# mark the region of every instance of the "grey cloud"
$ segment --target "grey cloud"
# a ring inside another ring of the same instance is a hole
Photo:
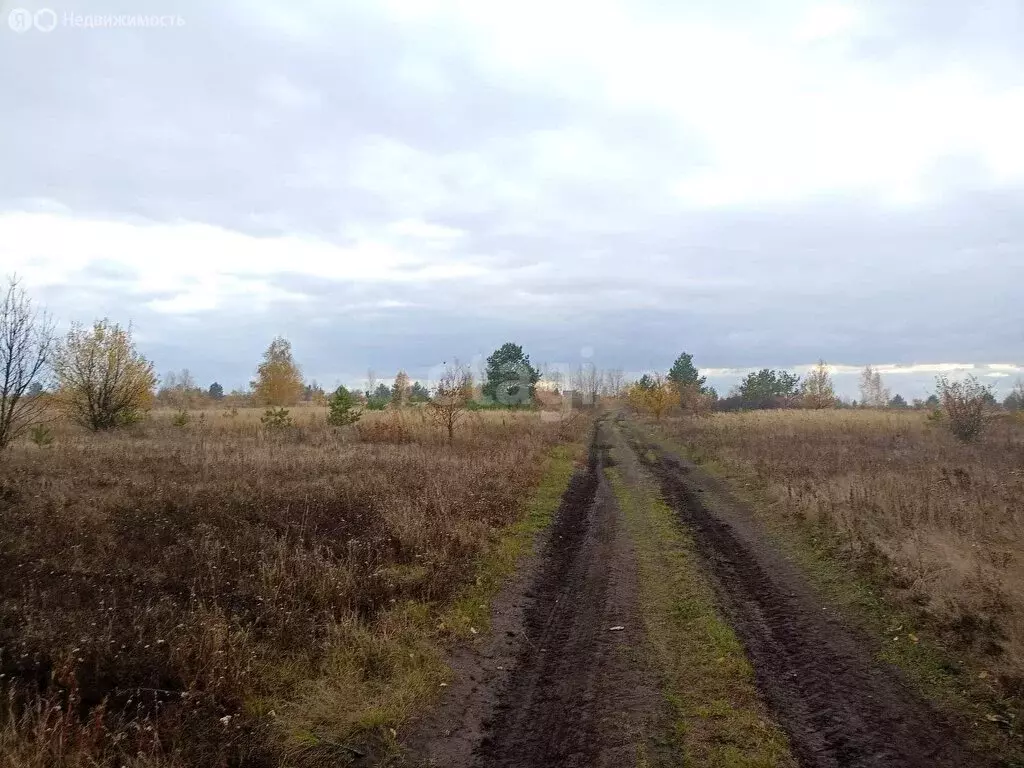
[[[902,210],[847,196],[791,205],[715,211],[686,209],[671,195],[671,183],[705,163],[707,150],[699,137],[655,110],[610,108],[590,93],[568,94],[496,74],[471,57],[456,27],[398,24],[370,5],[322,3],[275,10],[287,18],[277,26],[260,18],[269,5],[173,3],[187,26],[172,30],[57,30],[49,35],[2,36],[0,69],[19,74],[5,81],[0,146],[0,208],[21,209],[31,197],[53,199],[80,215],[202,221],[262,236],[299,233],[351,244],[356,232],[419,216],[464,232],[452,256],[487,266],[488,275],[464,280],[373,283],[319,280],[284,270],[270,277],[275,286],[307,297],[259,312],[236,306],[183,318],[152,311],[147,302],[172,294],[134,292],[132,275],[95,264],[75,281],[96,291],[52,288],[44,298],[72,318],[131,314],[162,370],[190,365],[200,377],[242,383],[271,335],[288,333],[312,375],[328,380],[371,366],[384,372],[484,353],[511,337],[524,342],[537,361],[575,361],[582,347],[594,347],[600,364],[634,370],[667,366],[678,350],[689,349],[704,366],[792,366],[826,356],[849,362],[1024,358],[1018,285],[1024,283],[1024,193],[1016,189],[988,190],[977,160],[969,155],[947,157],[932,174],[945,203]],[[874,64],[907,55],[931,56],[946,43],[992,67],[1019,48],[1018,7],[1008,2],[984,8],[946,2],[869,5],[871,27],[854,43]],[[587,165],[552,170],[535,162],[538,133],[563,131],[592,143],[610,171]],[[76,3],[80,13],[168,11],[156,2]]]

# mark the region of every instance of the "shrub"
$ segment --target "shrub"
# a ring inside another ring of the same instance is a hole
[[[289,410],[282,407],[280,408],[271,408],[267,409],[261,418],[261,422],[266,428],[275,430],[290,427],[293,423],[289,414]]]
[[[191,417],[187,410],[182,409],[173,415],[171,422],[173,426],[180,428],[185,427],[189,422]]]
[[[54,442],[54,436],[45,424],[39,423],[30,428],[29,433],[30,438],[34,444],[41,448],[50,445]]]
[[[959,439],[965,442],[973,441],[983,432],[989,418],[988,410],[991,397],[991,388],[981,384],[973,375],[963,380],[950,382],[945,376],[937,379],[939,397],[946,427]]]
[[[327,419],[328,423],[334,426],[346,426],[356,423],[361,417],[361,411],[355,408],[355,401],[351,393],[343,386],[339,386],[328,400],[329,412]]]
[[[54,364],[58,385],[58,404],[71,420],[89,429],[96,431],[138,423],[150,406],[156,381],[152,363],[137,351],[133,342],[131,328],[124,328],[105,319],[95,323],[90,329],[75,324],[57,349]]]

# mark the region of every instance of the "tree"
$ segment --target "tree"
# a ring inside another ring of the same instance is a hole
[[[473,397],[473,379],[470,370],[457,362],[451,365],[446,366],[435,388],[434,394],[428,404],[429,411],[434,422],[446,429],[449,443],[453,442],[455,428],[462,419],[467,408]]]
[[[487,358],[485,377],[482,392],[486,399],[505,405],[522,405],[531,403],[535,394],[535,386],[540,377],[539,373],[530,363],[529,356],[524,354],[522,347],[511,342],[506,342]]]
[[[212,400],[219,401],[224,397],[224,389],[222,385],[217,382],[213,382],[208,389],[208,395]]]
[[[1011,392],[1004,400],[1003,405],[1007,410],[1014,411],[1024,410],[1024,381],[1018,380]]]
[[[109,429],[137,421],[152,404],[154,387],[157,381],[152,363],[135,349],[131,330],[103,318],[88,328],[75,324],[55,350],[54,367],[58,387],[57,402],[71,420],[94,431]]]
[[[201,395],[201,391],[198,387],[190,371],[186,368],[178,372],[171,372],[165,375],[157,395],[157,399],[182,411],[187,410],[194,399]]]
[[[989,419],[989,404],[990,388],[981,384],[976,377],[970,376],[960,381],[950,381],[941,375],[937,380],[937,387],[946,426],[960,441],[969,442],[975,440],[983,431]]]
[[[940,405],[940,401],[938,395],[932,394],[925,400],[924,405],[928,408],[933,409],[937,409]]]
[[[891,409],[907,409],[908,405],[905,399],[901,395],[897,393],[887,402],[887,407]]]
[[[863,407],[885,408],[891,397],[889,390],[883,386],[880,373],[869,364],[863,370],[860,383],[861,403]]]
[[[785,371],[778,371],[765,368],[755,373],[751,373],[746,376],[735,391],[735,396],[742,407],[751,408],[776,408],[789,406],[798,394],[800,377]]]
[[[411,385],[409,377],[403,370],[399,370],[394,381],[391,393],[391,403],[396,407],[403,407],[408,403]]]
[[[34,307],[31,300],[14,276],[8,279],[7,289],[0,303],[0,451],[26,431],[32,422],[38,421],[45,411],[46,402],[42,395],[42,378],[47,372],[55,346],[54,326],[49,314]]]
[[[294,361],[290,342],[282,337],[276,337],[270,344],[264,354],[262,363],[258,366],[257,377],[251,384],[257,404],[278,407],[295,404],[303,394],[304,388],[300,369]]]
[[[383,383],[379,383],[373,391],[367,390],[367,408],[370,410],[383,410],[391,402],[392,389]]]
[[[602,376],[593,363],[589,362],[580,365],[570,378],[570,385],[572,389],[580,394],[580,402],[584,405],[595,405],[601,386]]]
[[[409,401],[413,403],[424,403],[430,400],[430,394],[428,389],[418,381],[415,381],[412,385],[409,391]]]
[[[311,403],[315,405],[323,405],[326,399],[323,387],[322,388],[315,379],[308,384],[304,385],[303,392],[303,401]]]
[[[361,416],[361,412],[355,408],[355,399],[346,387],[340,385],[328,400],[329,412],[327,419],[328,423],[335,426],[344,426],[353,424],[358,421]]]
[[[630,403],[634,408],[650,413],[656,420],[660,420],[665,413],[673,407],[678,405],[680,400],[679,392],[675,383],[664,378],[660,374],[656,374],[652,377],[645,374],[643,378],[631,387],[627,396]]]
[[[618,397],[626,390],[624,385],[625,377],[624,371],[620,368],[615,368],[605,371],[603,382],[602,393],[607,396],[612,397]]]
[[[832,379],[827,365],[824,360],[819,360],[817,366],[809,373],[802,386],[802,397],[805,407],[816,409],[833,408],[837,402]]]

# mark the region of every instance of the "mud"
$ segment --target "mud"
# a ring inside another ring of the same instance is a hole
[[[981,756],[967,754],[955,732],[933,708],[918,698],[898,671],[873,659],[869,644],[812,594],[801,575],[769,542],[746,510],[731,500],[722,485],[696,467],[631,433],[630,442],[638,457],[660,484],[662,495],[694,537],[715,583],[725,612],[747,649],[761,693],[790,737],[792,750],[802,766],[821,768],[899,767],[904,768],[959,768],[992,764]]]
[[[605,452],[594,437],[586,471],[577,473],[569,485],[527,589],[515,587],[495,614],[504,636],[517,638],[513,670],[502,676],[480,670],[480,661],[456,660],[456,690],[441,706],[442,715],[418,737],[413,764],[481,768],[618,768],[637,764],[638,755],[655,746],[648,743],[651,724],[665,715],[665,705],[652,670],[645,664],[643,627],[637,600],[636,559],[626,533],[620,528],[615,500],[604,476]],[[481,684],[466,685],[467,676],[474,676]],[[496,658],[510,658],[507,649]]]

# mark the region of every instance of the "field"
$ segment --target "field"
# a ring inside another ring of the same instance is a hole
[[[816,537],[828,562],[842,579],[843,568],[852,567],[881,587],[887,599],[902,606],[939,647],[968,664],[974,676],[1014,714],[1024,691],[1024,423],[1006,416],[994,423],[978,442],[963,444],[919,412],[867,411],[764,411],[721,415],[663,425],[662,430],[693,459],[727,476],[755,502],[759,513],[784,536],[797,539],[801,530]],[[896,628],[892,634],[906,642],[909,628]]]
[[[477,579],[480,569],[509,567],[496,561],[542,482],[566,482],[572,458],[556,446],[579,438],[581,422],[542,422],[537,414],[470,414],[452,444],[417,411],[369,414],[355,429],[328,428],[321,409],[293,409],[294,426],[279,431],[262,428],[258,411],[207,411],[176,427],[171,412],[158,412],[130,429],[95,435],[61,426],[52,445],[41,448],[26,441],[13,446],[0,468],[0,765],[13,767],[102,765],[167,766],[316,764],[351,756],[369,746],[384,750],[412,704],[435,695],[446,671],[439,659],[447,640],[486,624],[486,595]]]
[[[451,440],[421,406],[367,413],[355,427],[331,428],[321,407],[294,407],[288,427],[263,424],[259,409],[154,412],[138,425],[96,434],[56,425],[53,445],[17,442],[0,468],[0,768],[356,766],[486,768],[610,765],[770,768],[888,765],[915,768],[1021,765],[1024,663],[1024,424],[1004,417],[974,443],[960,443],[925,413],[868,410],[778,411],[644,418],[613,402],[600,413],[467,412]]]

